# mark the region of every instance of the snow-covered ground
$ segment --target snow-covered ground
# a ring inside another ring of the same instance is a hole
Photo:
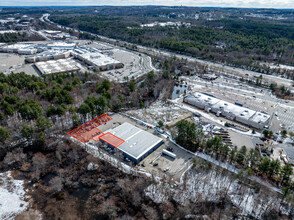
[[[171,122],[183,116],[183,115],[188,112],[175,105],[168,103],[163,102],[161,101],[157,101],[151,105],[147,108],[135,110],[131,110],[126,112],[127,114],[140,119],[151,124],[157,125],[158,121],[162,121],[166,124]]]
[[[27,208],[29,204],[27,196],[25,194],[24,185],[24,181],[22,180],[17,180],[13,179],[13,178],[10,171],[4,173],[0,173],[0,218],[1,220],[5,220],[14,219],[14,217],[22,212]]]
[[[158,26],[162,27],[171,26],[178,26],[176,27],[183,26],[191,26],[191,23],[181,22],[157,22],[157,21],[152,23],[146,24],[142,24],[139,26],[144,27],[153,27]]]
[[[182,94],[186,94],[188,91],[188,86],[186,85],[181,85],[179,86],[174,86],[172,94],[172,99],[174,99],[179,98]]]
[[[262,219],[262,215],[269,210],[281,208],[282,213],[289,214],[291,210],[287,205],[282,205],[280,208],[281,199],[276,196],[273,192],[261,190],[257,192],[253,189],[241,183],[237,177],[220,172],[221,170],[198,171],[192,168],[185,175],[179,186],[174,187],[166,183],[162,183],[152,184],[145,189],[145,194],[155,202],[158,203],[165,203],[169,198],[173,198],[177,202],[183,205],[188,205],[191,203],[195,203],[205,201],[209,201],[216,202],[221,201],[224,196],[231,200],[234,205],[240,209],[240,215],[252,216],[258,219]]]
[[[280,64],[268,63],[264,63],[262,62],[259,64],[264,65],[265,65],[272,69],[281,69],[290,70],[294,70],[294,66],[292,66]]]
[[[120,161],[116,158],[112,156],[107,154],[107,153],[95,146],[89,143],[84,144],[71,137],[70,139],[75,143],[76,143],[86,150],[87,152],[95,157],[108,162],[113,166],[117,168],[123,172],[128,174],[139,175],[144,175],[148,177],[152,177],[151,173],[150,173],[143,169],[136,169]],[[162,179],[159,177],[154,177],[156,181],[160,181]]]

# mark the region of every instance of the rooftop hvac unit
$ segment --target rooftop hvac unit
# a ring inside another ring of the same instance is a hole
[[[173,153],[164,149],[163,148],[162,154],[172,157],[174,159],[176,159],[176,154]]]

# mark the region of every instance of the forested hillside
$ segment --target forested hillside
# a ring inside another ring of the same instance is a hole
[[[226,63],[235,66],[256,70],[260,70],[259,62],[272,62],[290,65],[294,65],[294,26],[292,22],[281,21],[243,17],[240,20],[236,15],[236,11],[229,13],[226,11],[222,12],[228,17],[221,16],[221,18],[196,20],[189,17],[187,18],[155,17],[149,14],[145,11],[145,15],[135,15],[131,14],[127,16],[114,16],[103,11],[91,14],[77,13],[73,10],[61,16],[56,14],[50,17],[54,22],[81,30],[106,36],[119,40],[123,40],[151,47],[159,48],[190,55],[217,62]],[[171,26],[164,26],[140,27],[141,24],[151,23],[156,21],[161,22],[187,22],[191,25]],[[239,13],[243,13],[241,9]],[[214,13],[209,11],[206,13]]]

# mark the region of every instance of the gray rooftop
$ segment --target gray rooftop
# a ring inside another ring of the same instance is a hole
[[[220,99],[200,92],[195,92],[184,98],[186,99],[185,100],[196,103],[201,104],[205,106],[209,106],[218,109],[221,107],[227,112],[230,112],[234,114],[234,115],[245,119],[256,123],[264,123],[269,120],[270,116],[270,115],[257,111],[249,109],[245,107],[234,104]]]
[[[58,73],[75,71],[79,70],[78,64],[72,59],[67,59],[51,60],[44,62],[39,62],[34,65],[39,69],[39,71],[43,74],[51,74]]]
[[[137,127],[126,122],[121,125],[113,129],[110,129],[104,133],[108,132],[124,140],[125,142],[119,146],[117,148],[136,159],[138,159],[147,152],[162,141],[162,139],[152,134]]]

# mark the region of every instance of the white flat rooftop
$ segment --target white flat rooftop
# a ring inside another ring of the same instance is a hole
[[[55,42],[51,44],[46,45],[49,47],[72,47],[72,48],[77,45],[74,43],[60,42]]]
[[[95,53],[89,53],[79,54],[83,59],[91,61],[93,63],[98,66],[102,66],[112,64],[119,64],[120,62],[114,59],[103,54],[98,52],[93,52]]]
[[[221,110],[222,109],[226,112],[230,112],[234,114],[236,116],[241,117],[248,120],[256,113],[256,111],[240,106],[237,105],[226,101],[220,100],[220,101],[216,103],[213,107]]]
[[[192,100],[196,100],[198,102],[203,104],[204,105],[213,105],[217,103],[221,100],[212,96],[207,95],[199,92],[196,92],[187,97],[187,99]]]
[[[268,114],[249,109],[245,107],[231,103],[209,95],[203,93],[197,92],[194,93],[186,97],[185,99],[193,102],[200,103],[206,106],[210,106],[211,108],[218,109],[227,113],[231,113],[237,117],[240,117],[252,122],[259,123],[264,123],[271,117]]]
[[[18,43],[20,44],[16,44],[8,45],[2,48],[5,49],[22,49],[32,46],[32,44],[28,43],[27,44],[23,43]]]
[[[254,114],[252,118],[250,118],[250,120],[255,122],[256,123],[263,123],[267,121],[270,117],[270,115],[264,113],[258,112],[256,112],[255,116]]]
[[[36,66],[42,74],[51,74],[64,72],[68,72],[75,71],[79,70],[78,64],[73,60],[69,58],[70,59],[49,60],[51,61],[42,62],[38,62],[35,64]]]
[[[110,129],[104,133],[108,132],[124,140],[125,142],[118,146],[117,148],[123,152],[127,154],[136,159],[138,159],[158,144],[163,141],[162,139],[129,123],[126,122],[121,125],[113,129]]]

